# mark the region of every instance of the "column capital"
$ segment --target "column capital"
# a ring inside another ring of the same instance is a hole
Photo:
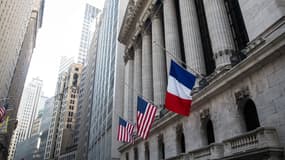
[[[135,50],[138,49],[142,49],[142,40],[141,36],[138,36],[134,44],[133,45],[133,46]]]
[[[142,36],[150,35],[151,33],[151,31],[150,26],[151,28],[151,23],[149,24],[145,24],[145,26],[143,30],[142,31]]]
[[[127,60],[134,60],[134,55],[132,50],[127,50],[129,51],[125,51],[125,55],[123,56],[125,64],[129,61]]]
[[[162,10],[158,8],[155,12],[154,10],[152,14],[151,21],[152,21],[156,19],[161,19],[162,17]]]

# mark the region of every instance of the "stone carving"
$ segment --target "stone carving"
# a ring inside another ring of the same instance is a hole
[[[201,109],[200,112],[200,118],[203,122],[204,121],[208,119],[210,119],[210,113],[208,108],[206,109]]]
[[[243,100],[250,97],[250,92],[248,86],[245,87],[236,92],[235,93],[236,104],[238,104]]]

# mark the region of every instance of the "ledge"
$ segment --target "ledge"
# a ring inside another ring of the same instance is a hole
[[[281,148],[276,130],[274,128],[266,127],[259,127],[259,128],[241,135],[239,136],[234,137],[227,140],[223,141],[224,145],[225,153],[224,151],[225,156],[230,156],[236,154],[238,154],[252,150],[256,149],[254,150],[265,148]]]
[[[246,133],[239,136],[234,137],[227,140],[223,141],[223,143],[214,143],[204,147],[191,151],[187,153],[180,154],[174,157],[168,158],[167,160],[197,160],[220,159],[235,159],[239,158],[245,160],[251,158],[249,157],[254,157],[258,159],[257,157],[261,157],[265,156],[265,155],[269,157],[273,155],[277,155],[282,156],[283,150],[279,143],[277,134],[275,128],[261,127],[254,130]],[[237,148],[240,148],[239,152],[236,151]]]
[[[135,3],[134,0],[130,0],[127,6],[127,7],[119,33],[118,40],[128,48],[130,48],[133,42],[137,37],[141,31],[144,24],[146,20],[149,16],[152,11],[157,0],[148,0],[146,4],[143,0],[137,0]]]

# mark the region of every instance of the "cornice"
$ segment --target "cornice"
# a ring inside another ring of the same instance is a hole
[[[136,0],[134,3],[134,0],[130,0],[127,7],[124,17],[123,21],[118,38],[119,41],[124,44],[127,48],[131,48],[138,36],[142,30],[147,19],[151,14],[154,8],[154,6],[157,0]]]

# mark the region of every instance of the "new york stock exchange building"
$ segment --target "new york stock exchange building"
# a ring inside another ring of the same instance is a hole
[[[125,78],[123,82],[129,85],[124,87],[124,99],[123,116],[134,123],[136,119],[136,97],[141,94],[152,102],[159,108],[147,140],[136,137],[134,143],[121,143],[118,149],[122,160],[207,160],[211,159],[228,160],[283,160],[285,143],[285,4],[284,0],[130,0],[128,4],[120,30],[119,41],[125,46],[124,65]],[[191,72],[200,74],[192,91],[192,103],[190,116],[181,116],[164,108],[168,76],[171,58]]]

